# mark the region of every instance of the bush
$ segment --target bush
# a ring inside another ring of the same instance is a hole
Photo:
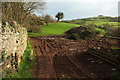
[[[103,23],[103,27],[106,31],[110,31],[108,30],[114,26],[108,24],[108,23],[104,24]]]
[[[100,34],[100,31],[96,30],[95,34],[96,32],[96,34]]]
[[[91,38],[93,36],[100,34],[100,33],[101,32],[96,30],[96,25],[92,24],[88,25],[85,25],[83,28],[83,26],[72,28],[64,33],[66,34],[65,35],[66,37],[74,39],[76,37],[73,37],[77,35],[79,38],[86,40],[85,39]],[[95,26],[92,26],[93,25]],[[73,33],[74,33],[74,34],[73,35]]]
[[[70,39],[78,40],[79,38],[79,36],[77,34],[73,33],[70,35]]]
[[[40,33],[41,31],[40,27],[38,26],[29,26],[28,28],[27,26],[27,31],[33,33]]]
[[[79,35],[81,39],[85,39],[90,36],[90,32],[87,30],[86,30],[79,32]]]
[[[106,34],[104,35],[108,36],[115,37],[120,37],[120,28],[113,28],[115,27],[111,28],[108,29]]]
[[[41,31],[40,32],[40,27],[39,26],[35,26],[31,28],[34,28],[32,29],[32,33],[40,33]]]

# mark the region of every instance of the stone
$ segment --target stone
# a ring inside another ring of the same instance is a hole
[[[112,68],[112,71],[116,71],[116,69],[114,68]]]
[[[95,73],[90,73],[92,75]]]
[[[27,42],[27,30],[24,28],[23,27],[19,28],[18,27],[21,26],[16,24],[18,23],[14,22],[17,27],[18,30],[17,33],[13,27],[9,26],[8,22],[6,22],[6,24],[4,28],[1,28],[5,30],[6,31],[2,32],[2,36],[0,37],[2,37],[0,41],[2,46],[2,51],[5,51],[6,55],[4,56],[7,57],[10,55],[16,56],[15,55],[16,52],[19,56],[19,57],[23,55],[25,48],[26,50]],[[21,31],[21,34],[18,32],[19,31]],[[18,41],[18,43],[15,42]],[[7,64],[6,67],[8,67]],[[13,58],[15,59],[14,56]]]
[[[97,48],[100,49],[100,47]]]
[[[94,63],[96,61],[91,61],[91,63]]]
[[[99,62],[101,64],[104,62],[101,62],[103,61]]]

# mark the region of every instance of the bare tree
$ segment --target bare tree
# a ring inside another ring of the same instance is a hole
[[[1,21],[9,21],[7,22],[12,21],[14,20],[20,22],[18,23],[23,23],[27,16],[32,13],[36,10],[43,10],[44,8],[45,2],[43,2],[42,0],[39,2],[3,2],[2,5],[2,18],[3,20]]]
[[[46,24],[48,25],[49,22],[51,22],[52,18],[50,15],[46,14],[44,18]]]

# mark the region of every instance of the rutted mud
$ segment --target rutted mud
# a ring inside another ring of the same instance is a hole
[[[110,69],[114,68],[114,67],[110,65],[110,66],[102,61],[98,59],[92,59],[89,54],[84,54],[82,53],[88,50],[88,48],[93,48],[98,49],[102,47],[103,47],[107,46],[101,42],[90,41],[82,40],[81,39],[77,41],[73,40],[67,40],[63,38],[59,38],[55,37],[51,39],[39,37],[30,37],[30,40],[34,49],[35,49],[36,60],[36,64],[33,68],[32,73],[35,78],[101,78],[108,77],[110,73],[114,72]],[[93,60],[93,62],[90,61]]]

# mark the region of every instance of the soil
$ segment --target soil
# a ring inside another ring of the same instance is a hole
[[[100,59],[93,56],[88,53],[83,53],[85,52],[89,49],[87,48],[99,49],[108,45],[101,42],[82,40],[83,39],[75,40],[71,40],[60,37],[54,37],[53,35],[51,39],[50,36],[46,36],[44,37],[29,37],[29,39],[35,51],[36,61],[36,63],[32,70],[32,73],[35,78],[53,78],[55,79],[60,78],[58,79],[64,78],[68,78],[83,79],[87,79],[87,80],[91,78],[92,79],[99,79],[103,80],[103,78],[108,78],[112,73],[120,71],[116,68],[116,67]]]

